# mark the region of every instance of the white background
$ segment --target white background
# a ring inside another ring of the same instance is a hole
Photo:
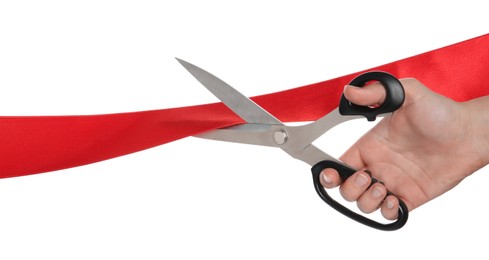
[[[399,3],[392,1],[261,1],[174,1],[170,4],[163,1],[0,1],[0,115],[45,115],[96,114],[166,108],[217,101],[175,61],[174,57],[185,59],[212,72],[249,96],[273,92],[313,83],[396,60],[488,33],[487,4],[468,1],[444,1],[434,4],[424,0]],[[452,258],[487,259],[487,234],[489,230],[486,213],[489,177],[487,167],[468,178],[453,190],[412,212],[408,223],[403,229],[393,232],[377,231],[355,223],[332,210],[319,199],[313,190],[309,167],[273,149],[187,138],[163,146],[95,164],[32,176],[0,180],[0,259],[355,259],[437,259]],[[362,120],[337,127],[318,142],[321,147],[337,157],[372,125]]]

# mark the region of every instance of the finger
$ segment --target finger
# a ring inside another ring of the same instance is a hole
[[[379,208],[387,193],[387,191],[384,185],[379,183],[375,183],[363,194],[360,197],[357,202],[357,205],[360,210],[365,213],[369,213],[373,212]]]
[[[367,189],[370,184],[371,180],[370,176],[364,171],[359,171],[354,174],[345,181],[340,187],[340,194],[348,201],[356,201]]]
[[[329,168],[322,170],[320,181],[323,187],[328,188],[332,188],[336,187],[341,184],[341,179],[338,173],[335,169]]]
[[[368,106],[379,105],[383,103],[386,97],[386,93],[384,87],[379,83],[373,83],[363,87],[358,87],[349,85],[345,86],[344,93],[347,100],[357,105],[364,106]]]
[[[381,206],[381,212],[384,218],[388,219],[389,220],[394,220],[398,218],[398,211],[399,203],[398,199],[394,196],[390,195],[385,198],[385,199]]]

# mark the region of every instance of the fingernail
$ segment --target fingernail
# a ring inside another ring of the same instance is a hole
[[[321,174],[322,176],[323,181],[327,184],[331,184],[332,182],[332,180],[325,174]]]
[[[383,193],[382,189],[378,187],[374,187],[372,191],[372,197],[376,199],[380,198],[383,194]]]
[[[387,204],[386,204],[388,209],[393,209],[394,208],[394,204],[391,200],[387,200]]]
[[[364,175],[366,174],[358,174],[355,179],[355,183],[358,187],[362,187],[368,183],[368,178]]]

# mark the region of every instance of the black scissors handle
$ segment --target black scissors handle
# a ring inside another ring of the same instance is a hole
[[[378,71],[363,73],[351,81],[349,85],[361,87],[370,81],[379,81],[386,91],[386,98],[383,104],[376,108],[372,108],[353,104],[346,99],[344,95],[341,98],[339,108],[340,114],[345,115],[362,115],[366,117],[368,121],[374,121],[377,115],[393,112],[402,106],[405,97],[402,85],[395,77],[387,73]],[[326,160],[318,163],[312,167],[314,185],[316,191],[323,201],[341,213],[362,224],[378,229],[388,231],[399,229],[404,226],[408,218],[408,210],[404,202],[398,198],[399,202],[398,217],[396,221],[386,224],[380,223],[350,210],[330,197],[320,182],[320,175],[323,170],[327,168],[332,168],[337,170],[343,182],[357,171],[335,161]],[[372,184],[379,181],[372,177]],[[393,195],[389,190],[387,195]]]
[[[320,175],[323,170],[327,168],[332,168],[338,171],[342,180],[345,180],[357,171],[334,161],[322,161],[315,165],[314,165],[312,169],[314,185],[316,191],[323,201],[344,215],[358,222],[376,229],[387,231],[397,230],[404,226],[408,218],[408,210],[404,202],[398,198],[399,202],[398,217],[395,222],[385,224],[375,221],[357,213],[347,208],[332,198],[326,191],[320,182]],[[379,181],[372,177],[372,184]],[[393,194],[388,191],[388,195]]]
[[[356,105],[347,100],[343,93],[340,100],[339,109],[341,115],[362,115],[366,117],[368,121],[374,121],[377,115],[393,112],[401,107],[404,102],[405,96],[404,89],[399,80],[392,75],[385,72],[377,71],[372,71],[359,75],[348,84],[353,86],[362,87],[367,83],[373,81],[378,81],[384,88],[386,92],[386,96],[383,104],[376,108],[372,108],[367,106],[362,106]]]

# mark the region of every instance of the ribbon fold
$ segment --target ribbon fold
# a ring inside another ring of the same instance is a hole
[[[127,113],[94,115],[66,116],[0,116],[0,178],[13,177],[52,171],[93,163],[136,152],[210,130],[243,123],[241,119],[221,103]],[[460,102],[489,94],[489,33],[475,38],[394,62],[325,81],[275,93],[254,97],[253,100],[283,122],[314,121],[336,108],[344,87],[355,76],[366,71],[379,70],[388,72],[399,78],[411,77],[416,78],[436,92]],[[288,100],[285,106],[282,100]]]

